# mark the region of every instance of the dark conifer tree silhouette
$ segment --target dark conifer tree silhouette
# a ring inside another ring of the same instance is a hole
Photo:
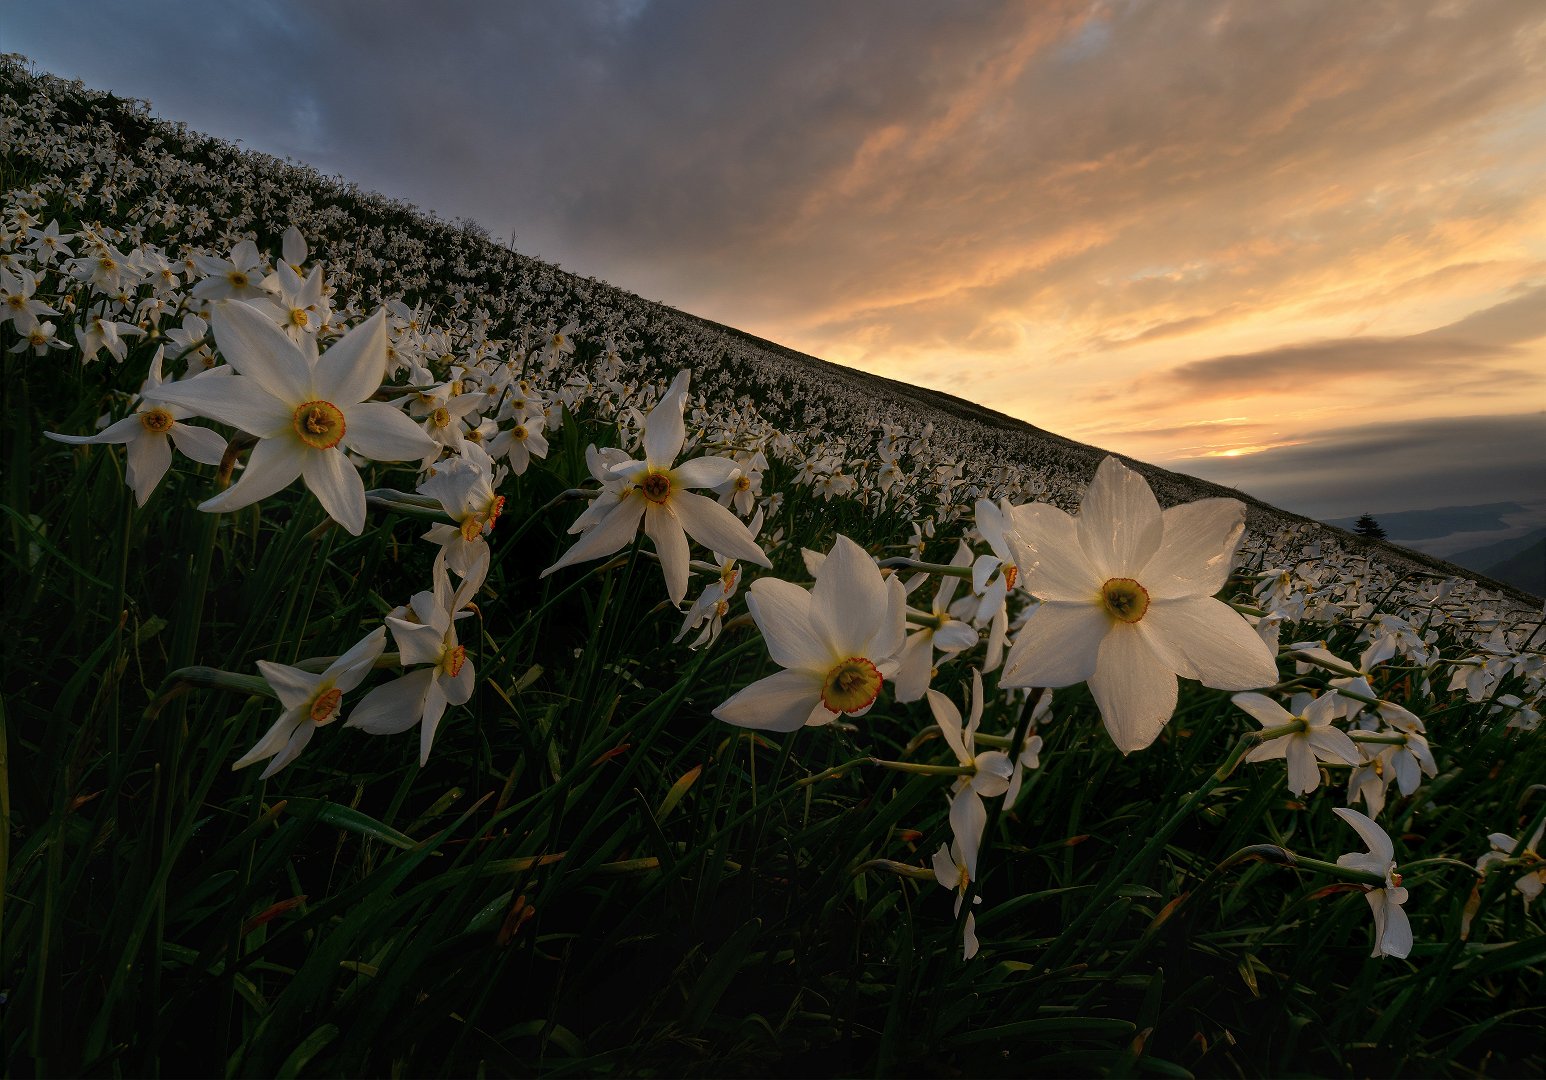
[[[1382,540],[1387,538],[1387,533],[1372,515],[1365,513],[1357,520],[1353,531],[1358,535]]]

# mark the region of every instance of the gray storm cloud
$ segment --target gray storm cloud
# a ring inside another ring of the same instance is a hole
[[[1189,459],[1171,464],[1176,469],[1233,487],[1284,508],[1321,518],[1504,501],[1546,505],[1546,412],[1486,417],[1447,417],[1354,426],[1313,436],[1304,442],[1234,458]]]

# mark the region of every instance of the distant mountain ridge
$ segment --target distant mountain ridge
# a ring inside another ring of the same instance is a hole
[[[1503,529],[1508,526],[1502,519],[1503,514],[1521,512],[1526,509],[1515,501],[1467,506],[1451,506],[1422,510],[1404,511],[1373,515],[1392,541],[1406,541],[1431,539],[1458,532],[1480,532]],[[1328,524],[1351,530],[1359,519],[1355,517],[1328,519]]]
[[[1489,577],[1515,586],[1539,597],[1546,596],[1546,531],[1542,531],[1533,543],[1505,559],[1487,568],[1483,572]]]

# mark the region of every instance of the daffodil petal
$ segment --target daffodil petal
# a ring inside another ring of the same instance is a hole
[[[386,641],[386,626],[378,626],[329,665],[323,672],[323,678],[332,680],[334,686],[345,692],[352,690],[362,682],[384,650]]]
[[[359,536],[363,529],[366,512],[366,503],[363,484],[358,472],[341,450],[335,448],[327,450],[312,450],[302,455],[302,476],[306,484],[330,516],[352,535]]]
[[[1233,703],[1259,722],[1263,728],[1283,725],[1289,722],[1293,716],[1279,703],[1268,696],[1258,693],[1237,693],[1230,698]]]
[[[675,483],[681,488],[714,488],[726,483],[740,471],[740,466],[732,459],[718,456],[696,457],[671,469]]]
[[[798,670],[784,670],[776,673],[747,686],[712,711],[717,719],[741,727],[763,730],[790,732],[804,726],[814,704],[820,706],[820,677]]]
[[[1367,856],[1360,856],[1355,853],[1356,857],[1369,859],[1380,866],[1379,873],[1383,873],[1394,860],[1394,849],[1392,841],[1382,828],[1366,815],[1346,807],[1334,807],[1332,811],[1357,832],[1369,851]],[[1338,865],[1344,865],[1339,857]]]
[[[1160,547],[1164,526],[1159,506],[1146,479],[1109,455],[1101,463],[1082,501],[1076,523],[1079,545],[1102,580],[1113,577],[1136,577]]]
[[[211,320],[215,341],[226,361],[238,374],[252,379],[272,397],[293,407],[313,398],[311,365],[299,348],[267,315],[237,299],[216,304]],[[185,382],[173,386],[186,388],[191,383]],[[175,388],[163,386],[163,391]]]
[[[1285,742],[1285,753],[1289,790],[1299,794],[1307,794],[1315,790],[1319,785],[1320,774],[1314,751],[1308,740],[1302,736],[1290,736],[1277,741]]]
[[[681,524],[670,507],[646,502],[642,529],[652,542],[659,557],[667,586],[667,592],[673,604],[680,605],[685,597],[689,574],[690,551],[686,535]]]
[[[267,780],[296,760],[314,736],[319,725],[307,719],[302,719],[301,723],[294,730],[289,739],[273,758],[260,776],[260,780]]]
[[[1278,676],[1275,658],[1255,630],[1231,607],[1211,597],[1153,600],[1142,620],[1134,625],[1172,672],[1214,688],[1226,690],[1251,690],[1276,683]]]
[[[962,718],[956,705],[943,693],[930,689],[926,696],[929,707],[945,741],[960,762],[964,763],[968,761],[970,756],[963,740]]]
[[[1048,601],[1041,604],[1030,617],[1011,647],[1001,675],[1001,685],[1008,687],[1038,686],[1043,687],[1061,687],[1087,681],[1096,670],[1101,643],[1112,629],[1112,621],[1093,604]]]
[[[1148,747],[1155,739],[1174,713],[1178,690],[1176,676],[1156,653],[1135,625],[1121,625],[1112,628],[1101,643],[1095,672],[1087,682],[1112,740],[1124,754]]]
[[[148,401],[177,405],[197,415],[225,423],[263,439],[282,436],[291,430],[295,408],[305,399],[284,400],[273,395],[255,379],[239,375],[218,379],[199,378],[162,386],[146,396]]]
[[[313,377],[317,396],[341,408],[363,402],[379,389],[386,374],[388,347],[384,308],[379,308],[368,319],[352,328],[316,361]]]
[[[261,500],[283,489],[301,475],[305,450],[298,441],[282,438],[260,440],[252,450],[245,470],[234,485],[200,504],[199,508],[207,512],[225,512],[241,508]]]
[[[730,511],[712,499],[688,491],[679,490],[672,492],[668,504],[686,533],[702,545],[726,558],[742,560],[766,567],[771,565],[767,557],[754,540],[746,526]]]
[[[234,771],[273,756],[281,751],[290,739],[299,725],[310,723],[309,718],[305,717],[299,707],[287,708],[253,747],[231,766]]]
[[[611,511],[589,530],[551,566],[544,570],[540,576],[545,577],[569,565],[613,554],[631,541],[637,533],[646,502],[642,495],[635,493],[613,505]]]
[[[824,672],[840,657],[835,657],[813,623],[811,593],[793,584],[776,578],[760,578],[752,583],[747,594],[747,605],[762,635],[772,659],[782,667]]]
[[[346,727],[357,728],[371,734],[390,735],[405,732],[421,722],[423,713],[423,703],[434,674],[432,668],[420,668],[371,690],[355,707],[345,723]]]
[[[680,453],[686,437],[685,423],[683,416],[685,405],[685,383],[681,393],[669,393],[654,407],[646,418],[643,445],[645,459],[651,467],[658,469],[669,469]]]
[[[170,436],[179,451],[192,460],[207,465],[220,465],[228,445],[227,440],[209,428],[175,422],[170,431]]]
[[[143,506],[150,495],[169,469],[172,462],[172,452],[168,437],[161,435],[154,435],[144,432],[142,427],[142,437],[130,439],[126,444],[126,482],[135,493],[137,504]]]
[[[1163,511],[1163,537],[1159,548],[1136,576],[1154,598],[1212,596],[1224,588],[1245,528],[1245,507],[1238,499],[1210,498],[1172,507]]]
[[[833,651],[839,656],[864,655],[864,646],[873,638],[880,613],[886,611],[889,601],[885,583],[878,568],[867,553],[848,537],[839,534],[821,568],[812,590],[814,616],[827,635]]]
[[[367,458],[378,461],[413,461],[422,459],[437,448],[435,442],[416,424],[396,408],[381,402],[363,402],[344,407],[345,431],[342,441],[343,446]]]
[[[1046,504],[1037,503],[1010,507],[1011,530],[1005,535],[1019,573],[1019,586],[1032,595],[1044,600],[1088,602],[1095,596],[1106,577],[1094,567],[1080,546],[1075,519],[1059,508]]]

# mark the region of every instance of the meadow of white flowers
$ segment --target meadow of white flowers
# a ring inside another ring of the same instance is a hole
[[[1089,760],[1060,755],[1053,732],[1074,723],[1126,756],[1189,739],[1199,708],[1237,731],[1193,762],[1203,770],[1173,806],[1157,802],[1134,861],[1156,861],[1231,784],[1299,807],[1330,799],[1342,833],[1271,829],[1242,839],[1238,859],[1299,868],[1367,899],[1371,955],[1398,961],[1468,937],[1488,879],[1512,881],[1507,938],[1538,943],[1545,802],[1523,776],[1504,777],[1521,801],[1452,850],[1422,849],[1420,863],[1462,864],[1463,896],[1414,931],[1404,906],[1424,887],[1402,877],[1423,787],[1453,782],[1454,758],[1485,724],[1521,761],[1533,758],[1546,678],[1541,609],[1207,488],[987,417],[884,397],[872,383],[502,249],[469,224],[446,225],[339,181],[151,120],[145,107],[28,74],[8,59],[0,98],[0,325],[10,385],[23,370],[32,402],[46,398],[60,369],[102,389],[90,423],[45,434],[77,455],[121,455],[123,500],[166,514],[169,474],[214,526],[256,534],[263,515],[326,514],[307,530],[369,540],[396,565],[422,567],[415,588],[356,573],[338,606],[357,615],[336,654],[312,657],[307,640],[267,637],[255,678],[193,642],[165,685],[252,700],[224,767],[254,767],[271,793],[328,740],[414,738],[413,761],[427,768],[481,693],[513,694],[511,679],[484,687],[487,665],[512,663],[484,628],[494,606],[540,608],[554,595],[605,608],[619,572],[640,587],[674,665],[689,673],[734,647],[740,666],[691,690],[726,735],[843,740],[885,711],[893,742],[791,778],[808,797],[844,777],[887,774],[931,789],[944,832],[906,851],[869,851],[852,872],[952,892],[954,953],[963,961],[995,950],[983,913],[1013,899],[993,877],[992,860],[1014,856],[1005,826],[1034,782],[1076,790]],[[1075,963],[1080,931],[1136,889],[1114,873],[1083,894],[1061,937],[1015,954],[1043,973]],[[7,519],[22,572],[64,545],[67,515],[51,518],[12,476]],[[526,595],[493,586],[511,528],[564,534],[554,558],[523,571]],[[1230,869],[1224,863],[1155,912],[1143,942],[1192,911]],[[171,549],[166,557],[224,588],[207,551]],[[340,816],[331,822],[408,850],[399,831]],[[663,820],[699,778],[688,770],[656,811]],[[553,852],[539,843],[503,857],[530,868]],[[38,469],[60,467],[41,438],[28,453]],[[538,489],[528,473],[563,478]]]

